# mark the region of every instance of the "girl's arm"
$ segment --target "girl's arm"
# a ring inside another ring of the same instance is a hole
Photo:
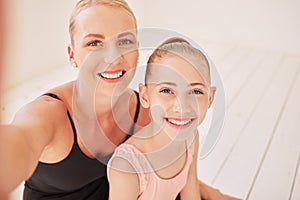
[[[192,145],[194,145],[194,150],[192,163],[191,163],[187,179],[187,182],[185,186],[181,192],[180,191],[180,196],[182,200],[188,200],[192,199],[194,200],[201,199],[200,190],[199,184],[197,176],[197,164],[198,152],[199,140],[199,136],[198,131],[195,136],[194,141]]]
[[[46,102],[40,98],[28,104],[18,111],[11,124],[0,126],[0,191],[0,195],[7,195],[23,181],[28,179],[34,171],[37,165],[44,148],[51,142],[54,135],[56,121],[62,120],[57,109],[60,105],[55,104],[52,102]]]
[[[139,192],[139,179],[134,169],[130,164],[129,162],[121,158],[117,157],[118,158],[112,158],[113,160],[109,166],[108,169],[109,191],[109,200],[134,200],[138,198]]]

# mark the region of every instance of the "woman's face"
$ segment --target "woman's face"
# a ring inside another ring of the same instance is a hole
[[[136,32],[136,27],[134,19],[126,10],[122,8],[103,5],[94,5],[80,12],[75,19],[75,26],[73,38],[73,43],[72,47],[69,47],[69,54],[71,62],[74,60],[82,72],[83,70],[89,79],[93,79],[100,83],[101,90],[110,92],[114,90],[115,87],[126,87],[133,78],[138,59],[138,44]]]

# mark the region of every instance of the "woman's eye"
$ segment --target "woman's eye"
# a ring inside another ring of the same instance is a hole
[[[166,88],[161,90],[160,89],[160,93],[171,94],[173,94],[173,91],[170,89]]]
[[[200,95],[200,94],[204,94],[204,92],[203,91],[198,89],[195,89],[191,91],[191,94]]]
[[[103,43],[101,41],[97,40],[93,41],[92,41],[87,44],[89,46],[98,47],[99,46],[103,46]]]
[[[133,41],[128,39],[123,39],[119,41],[119,44],[120,46],[125,45],[129,45],[133,44]]]

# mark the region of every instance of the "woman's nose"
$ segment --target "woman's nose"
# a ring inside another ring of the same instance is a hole
[[[106,47],[105,51],[104,62],[107,64],[117,64],[119,63],[122,56],[123,55],[119,52],[118,48],[117,48],[113,45],[112,44],[108,44]]]

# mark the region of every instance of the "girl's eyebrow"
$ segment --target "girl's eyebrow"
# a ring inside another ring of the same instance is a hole
[[[164,85],[177,86],[177,84],[173,82],[160,82],[155,84],[160,85]],[[191,86],[201,86],[206,87],[206,84],[199,82],[195,82],[193,83],[188,84]]]
[[[177,84],[173,82],[160,82],[156,84],[159,85],[164,85],[177,86]]]

